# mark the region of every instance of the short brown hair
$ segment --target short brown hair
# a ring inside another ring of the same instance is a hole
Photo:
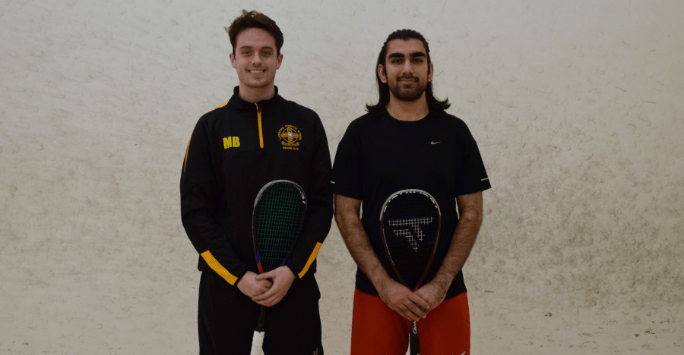
[[[247,11],[243,9],[240,16],[233,20],[229,27],[224,27],[229,36],[231,44],[233,48],[233,54],[235,54],[235,50],[237,43],[237,36],[243,31],[250,28],[259,28],[264,30],[274,37],[278,56],[284,41],[283,35],[280,29],[272,19],[262,13],[255,11]]]

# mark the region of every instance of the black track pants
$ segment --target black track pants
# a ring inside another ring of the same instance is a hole
[[[249,355],[251,347],[253,333],[259,316],[260,306],[239,291],[237,287],[229,284],[212,270],[203,271],[200,282],[198,316],[200,355]],[[302,279],[295,279],[287,294],[277,305],[267,308],[265,337],[263,346],[265,355],[323,355],[321,340],[321,324],[318,303],[320,295],[314,275],[308,275]]]

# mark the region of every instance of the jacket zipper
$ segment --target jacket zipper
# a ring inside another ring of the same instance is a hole
[[[262,129],[262,111],[260,107],[255,103],[257,111],[258,124],[259,134],[260,148],[263,149],[264,147]]]

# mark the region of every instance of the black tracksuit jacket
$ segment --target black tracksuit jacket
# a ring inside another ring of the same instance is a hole
[[[198,268],[202,271],[212,269],[233,286],[248,271],[258,273],[252,238],[252,211],[256,194],[268,182],[279,179],[291,180],[302,186],[306,193],[308,207],[302,231],[293,252],[285,264],[298,278],[315,273],[315,258],[322,243],[330,230],[333,213],[332,195],[330,189],[331,160],[326,136],[320,119],[316,113],[309,109],[284,99],[276,93],[273,98],[255,103],[249,103],[240,98],[237,86],[230,100],[199,119],[188,145],[180,183],[182,221],[187,234],[200,256]]]

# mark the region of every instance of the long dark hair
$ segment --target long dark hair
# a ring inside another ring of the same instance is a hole
[[[426,49],[427,55],[428,67],[431,63],[429,46],[426,40],[419,32],[409,29],[401,29],[390,34],[384,43],[378,57],[375,73],[376,73],[376,80],[378,85],[379,99],[378,103],[374,105],[369,104],[365,105],[367,110],[371,115],[380,116],[390,100],[390,92],[388,84],[382,82],[377,72],[377,67],[382,64],[384,68],[386,62],[386,58],[388,47],[388,43],[393,40],[398,39],[406,40],[413,39],[417,39],[421,41]],[[438,100],[434,95],[431,81],[427,83],[425,91],[427,103],[431,113],[448,109],[450,105],[448,98],[443,101]]]

